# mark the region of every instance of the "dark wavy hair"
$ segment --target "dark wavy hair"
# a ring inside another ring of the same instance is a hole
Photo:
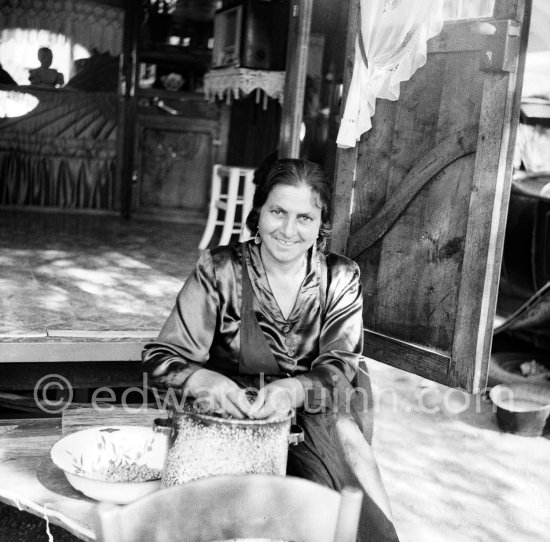
[[[310,187],[313,193],[318,196],[321,206],[321,224],[317,241],[317,247],[321,250],[325,249],[327,240],[331,232],[330,222],[332,187],[330,180],[318,164],[303,159],[279,159],[273,163],[263,178],[257,178],[252,208],[246,220],[246,226],[252,234],[256,234],[258,227],[261,207],[265,204],[272,189],[278,185],[298,186],[304,184]]]

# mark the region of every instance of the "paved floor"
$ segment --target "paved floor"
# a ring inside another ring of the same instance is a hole
[[[107,216],[34,212],[16,212],[2,209],[0,213],[0,288],[7,294],[0,297],[0,334],[40,333],[49,330],[76,330],[81,331],[116,330],[159,330],[169,312],[186,276],[193,269],[199,253],[197,248],[203,227],[195,224],[126,220],[117,216]]]

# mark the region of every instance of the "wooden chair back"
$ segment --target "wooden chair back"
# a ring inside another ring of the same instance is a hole
[[[196,542],[217,541],[244,538],[258,538],[299,542],[355,542],[362,500],[362,492],[355,488],[345,488],[341,493],[304,479],[266,475],[247,475],[213,477],[159,490],[124,506],[100,502],[97,508],[97,542]]]

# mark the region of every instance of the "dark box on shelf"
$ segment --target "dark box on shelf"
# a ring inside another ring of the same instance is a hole
[[[214,45],[212,63],[212,68],[240,67],[267,70],[285,70],[285,65],[288,33],[290,0],[245,0],[224,3],[224,7],[216,12],[214,22]]]

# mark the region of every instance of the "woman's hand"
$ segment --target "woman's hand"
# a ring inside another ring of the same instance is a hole
[[[286,414],[292,409],[300,408],[304,403],[304,390],[300,380],[293,378],[288,378],[275,381],[261,388],[255,400],[250,407],[248,414],[249,418],[260,419],[276,418]]]
[[[245,391],[229,378],[217,372],[206,369],[199,369],[192,374],[186,381],[182,390],[185,395],[196,398],[202,410],[207,412],[220,414],[233,417],[239,419],[243,419],[249,416],[250,404]]]

